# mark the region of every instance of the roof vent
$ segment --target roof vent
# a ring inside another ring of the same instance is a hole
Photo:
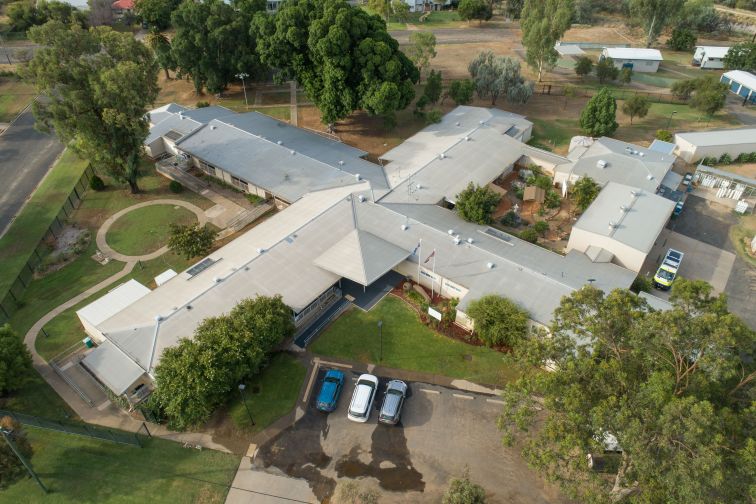
[[[655,177],[651,174],[649,174],[646,176],[647,180],[653,180],[654,178]]]
[[[632,197],[636,197],[640,194],[639,193],[637,190],[633,189],[630,192]]]
[[[189,305],[186,305],[186,310],[192,310],[192,308],[193,308],[191,304],[187,304]]]
[[[446,157],[445,154],[446,153],[440,153],[439,156],[440,159],[444,159]]]
[[[613,229],[617,228],[617,224],[613,221],[609,221],[609,229]]]
[[[406,231],[408,228],[409,227],[405,224],[402,224],[401,227],[402,231]]]
[[[419,183],[416,184],[416,189],[419,190],[423,188],[423,186]]]
[[[480,120],[479,123],[481,125],[485,124],[486,123],[482,120]]]
[[[474,241],[472,237],[470,237],[466,239],[467,243],[472,244],[474,243]]]
[[[215,283],[219,283],[223,280],[220,277],[216,276],[217,277],[213,277],[213,280]]]
[[[470,137],[469,136],[465,136],[464,139],[466,141],[470,141]]]
[[[256,250],[258,254],[261,254],[265,252],[265,249],[263,248],[257,248]]]
[[[490,262],[489,261],[486,265],[488,269],[493,269],[494,267],[494,263]]]
[[[638,154],[641,158],[642,157],[645,155],[643,152],[639,152]]]
[[[454,235],[454,230],[452,229],[450,229],[446,232],[450,235]]]
[[[629,208],[627,206],[623,205],[620,206],[621,211],[626,212],[630,211],[629,210]]]
[[[598,160],[596,164],[597,167],[603,169],[608,165],[607,161],[603,160]]]
[[[355,176],[355,177],[357,181],[361,180],[361,175],[358,173],[353,175]]]
[[[361,202],[365,202],[365,196],[361,194],[359,195],[358,196],[358,200]]]
[[[161,315],[157,315],[156,317],[155,315],[155,321],[159,322],[163,320],[163,317]]]
[[[460,126],[460,122],[458,120],[456,123],[457,128],[458,127]]]
[[[461,241],[459,237],[457,236],[455,236],[453,242],[454,240],[455,245],[459,245]]]
[[[216,126],[215,125],[211,125],[210,128],[211,130],[215,130],[216,128]]]
[[[342,160],[339,160],[338,164],[341,166],[342,166],[346,163]]]
[[[295,155],[296,152],[293,150],[291,150],[290,153],[291,155]]]
[[[276,143],[279,145],[283,145],[283,142],[280,140],[279,139]]]

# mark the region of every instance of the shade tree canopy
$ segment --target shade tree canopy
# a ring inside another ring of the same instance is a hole
[[[554,314],[550,335],[525,339],[515,351],[516,359],[510,359],[525,375],[506,387],[502,396],[505,403],[499,423],[507,444],[518,438],[524,443],[523,454],[530,465],[548,478],[558,482],[570,497],[580,502],[604,503],[615,502],[630,503],[663,502],[672,504],[748,502],[754,487],[753,401],[755,332],[727,310],[725,295],[713,296],[709,284],[679,278],[673,286],[670,311],[653,311],[644,300],[628,290],[616,290],[607,294],[589,285],[564,298]],[[614,456],[617,465],[606,474],[592,469],[587,454],[599,461],[610,444],[621,452]]]
[[[756,43],[752,42],[744,42],[742,43],[736,44],[731,47],[724,59],[724,65],[727,70],[743,70],[751,72],[756,72]]]
[[[407,55],[419,70],[421,75],[429,65],[431,59],[435,58],[436,54],[436,36],[430,31],[413,31],[409,37],[410,45],[405,50]]]
[[[678,16],[686,0],[630,0],[629,5],[630,13],[634,21],[642,27],[645,33],[645,37],[646,47],[650,47],[654,43],[665,28]]]
[[[4,396],[9,393],[19,390],[29,383],[34,373],[32,365],[32,357],[22,338],[14,332],[8,323],[0,327],[0,397]]]
[[[584,132],[593,137],[608,136],[614,133],[618,127],[616,120],[616,101],[609,88],[601,88],[596,95],[591,98],[581,112],[580,121],[580,125]]]
[[[414,85],[419,79],[418,69],[399,48],[398,42],[387,33],[385,23],[379,16],[370,14],[363,9],[353,8],[343,0],[294,0],[283,4],[275,16],[257,15],[254,20],[252,31],[256,34],[262,61],[279,72],[278,79],[295,79],[305,87],[308,95],[320,110],[322,121],[329,126],[360,108],[372,115],[393,117],[394,112],[405,108],[414,98]]]
[[[514,347],[520,340],[526,336],[528,329],[528,314],[514,303],[507,299],[498,295],[487,295],[470,302],[466,312],[474,321],[474,330],[478,337],[488,346],[503,346]]]
[[[501,196],[489,188],[478,186],[470,182],[466,188],[456,197],[455,208],[461,218],[469,222],[480,224],[486,224],[490,223],[492,215],[501,200]]]
[[[460,0],[457,11],[460,19],[468,21],[476,20],[480,23],[491,19],[492,15],[492,9],[490,3],[486,0]]]
[[[650,108],[650,102],[645,96],[635,95],[625,100],[622,106],[622,112],[630,117],[630,124],[632,124],[634,117],[638,117],[642,118],[647,115]]]
[[[523,33],[522,43],[526,50],[526,61],[538,74],[538,82],[542,80],[543,72],[553,67],[558,59],[558,54],[554,47],[571,25],[573,14],[572,0],[525,0],[521,13],[520,25]]]
[[[533,84],[525,80],[520,73],[520,65],[518,61],[509,57],[497,56],[491,50],[480,52],[467,66],[479,98],[491,98],[491,104],[495,105],[499,97],[503,97],[511,103],[526,103],[532,95],[533,89]]]
[[[132,192],[138,192],[139,162],[148,129],[145,113],[155,100],[158,92],[157,79],[158,66],[151,51],[129,33],[118,33],[107,27],[99,27],[86,30],[76,25],[68,26],[56,20],[34,28],[29,31],[29,38],[41,46],[27,66],[21,69],[21,75],[35,86],[44,99],[34,101],[33,108],[38,127],[43,130],[53,130],[59,138],[81,156],[106,171],[117,180],[128,183]]]

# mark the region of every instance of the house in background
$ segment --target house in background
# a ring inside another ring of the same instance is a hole
[[[720,78],[720,82],[727,84],[731,92],[743,98],[744,103],[756,104],[756,75],[746,71],[740,70],[733,70],[724,73]]]
[[[739,129],[731,129],[676,133],[674,139],[677,147],[676,154],[688,163],[697,162],[706,157],[720,158],[723,154],[727,154],[733,159],[743,153],[756,152],[756,128],[743,128]]]
[[[692,62],[693,66],[698,66],[703,69],[720,69],[724,68],[724,58],[729,51],[731,47],[707,46],[696,46]]]
[[[114,18],[119,21],[125,17],[132,17],[134,13],[135,4],[135,0],[115,0],[111,5],[113,12]]]
[[[661,53],[658,49],[639,48],[605,47],[602,51],[600,59],[611,58],[616,68],[629,68],[635,72],[650,73],[656,73],[663,58]]]

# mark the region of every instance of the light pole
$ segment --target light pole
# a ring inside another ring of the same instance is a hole
[[[238,78],[242,81],[245,101],[245,107],[248,108],[248,104],[247,97],[245,81],[246,78],[249,77],[249,73],[242,72],[235,75]]]
[[[382,320],[379,320],[377,324],[379,330],[380,350],[379,358],[379,362],[382,362],[383,347],[382,340],[382,328],[383,324]]]
[[[666,129],[669,130],[671,123],[672,117],[677,113],[675,112],[677,111],[673,110],[670,115],[668,121],[668,123]]]
[[[0,432],[8,445],[24,466],[29,474],[37,483],[45,493],[49,493],[49,490],[44,485],[32,468],[30,464],[20,452],[10,436],[12,430],[0,427]]]
[[[256,425],[254,421],[250,411],[247,404],[246,399],[244,392],[246,388],[246,384],[239,384],[238,387],[243,402],[248,415],[252,426]]]

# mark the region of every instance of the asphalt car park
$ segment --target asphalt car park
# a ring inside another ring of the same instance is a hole
[[[552,503],[560,501],[556,489],[548,485],[529,469],[516,448],[505,448],[501,443],[501,434],[495,425],[502,403],[497,397],[474,393],[418,382],[408,382],[408,392],[398,425],[387,425],[377,422],[386,385],[393,377],[379,376],[379,384],[371,415],[367,423],[357,423],[347,419],[347,412],[357,378],[361,373],[346,370],[346,381],[335,410],[329,414],[317,411],[315,402],[326,370],[321,368],[312,388],[307,409],[297,421],[259,449],[255,462],[268,471],[282,473],[290,477],[306,479],[317,499],[322,500],[332,494],[337,481],[344,478],[355,479],[378,490],[387,502],[438,502],[451,478],[461,475],[467,465],[474,480],[486,488],[491,502],[526,503]]]

